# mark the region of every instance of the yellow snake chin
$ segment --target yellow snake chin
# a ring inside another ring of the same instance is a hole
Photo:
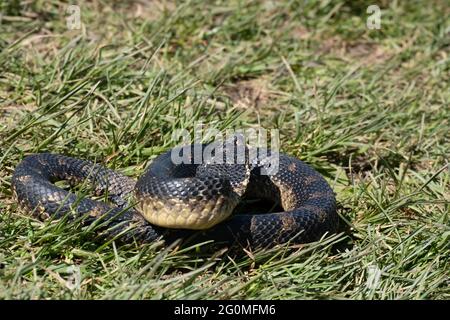
[[[203,230],[208,229],[228,218],[238,203],[238,197],[226,197],[221,195],[212,198],[205,202],[194,199],[188,199],[182,200],[174,198],[162,200],[148,197],[141,199],[137,207],[141,215],[150,223],[161,227],[179,229]]]

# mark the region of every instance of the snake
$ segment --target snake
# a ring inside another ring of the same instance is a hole
[[[338,219],[335,194],[325,178],[305,162],[287,154],[266,149],[244,147],[244,156],[239,159],[228,148],[226,152],[218,152],[217,144],[191,144],[171,149],[156,157],[137,180],[95,162],[53,153],[36,153],[25,156],[14,170],[11,183],[13,194],[20,208],[41,220],[62,218],[77,219],[86,225],[94,224],[97,235],[128,243],[134,241],[147,243],[160,240],[164,242],[192,238],[202,241],[208,240],[228,246],[238,246],[248,248],[268,248],[287,243],[301,244],[320,240],[324,235],[337,233]],[[235,212],[241,202],[251,198],[264,199],[280,205],[280,210],[276,212],[251,213],[247,212]],[[60,187],[56,183],[64,179],[72,187],[86,183],[91,186],[95,197],[81,196],[69,188]],[[275,169],[269,175],[267,169],[270,165],[267,159],[277,159]],[[174,154],[184,161],[173,161]],[[200,162],[194,155],[200,151]],[[250,154],[258,155],[250,160]],[[211,156],[206,161],[205,154]],[[235,143],[233,151],[238,147]]]

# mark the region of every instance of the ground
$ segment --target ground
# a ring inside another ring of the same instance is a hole
[[[250,299],[450,299],[449,266],[449,98],[450,8],[447,1],[213,1],[74,1],[74,8],[61,1],[0,1],[0,299],[188,298],[195,299],[235,298]],[[196,248],[164,248],[158,244],[117,246],[114,242],[99,244],[91,241],[89,230],[68,221],[39,221],[20,209],[12,195],[10,183],[14,168],[25,155],[37,152],[53,152],[96,161],[137,179],[152,159],[177,143],[171,136],[175,128],[191,130],[198,121],[218,129],[260,127],[279,130],[282,151],[306,161],[326,177],[336,193],[340,216],[348,231],[311,244],[248,253],[235,259],[222,252],[205,255]],[[380,29],[368,28],[368,6],[375,3],[381,8]],[[81,25],[76,23],[78,8]]]

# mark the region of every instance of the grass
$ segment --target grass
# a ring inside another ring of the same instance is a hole
[[[229,1],[176,3],[172,1],[80,1],[82,30],[67,30],[65,11],[68,5],[61,1],[1,1],[0,51],[0,299],[226,299],[449,299],[449,121],[450,117],[449,22],[450,8],[442,1],[378,2],[382,10],[381,30],[371,30],[366,27],[368,1]],[[285,247],[251,253],[234,260],[221,251],[209,256],[199,253],[198,248],[164,247],[158,244],[116,246],[114,242],[95,244],[85,229],[68,221],[39,221],[29,216],[12,198],[10,180],[14,168],[26,154],[48,151],[93,160],[137,178],[157,155],[176,145],[171,132],[184,127],[191,132],[198,121],[220,129],[259,127],[279,130],[282,150],[311,164],[327,178],[337,194],[341,217],[351,231],[296,248]]]

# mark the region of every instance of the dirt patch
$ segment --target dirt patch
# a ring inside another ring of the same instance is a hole
[[[390,56],[380,45],[374,43],[366,42],[356,42],[358,43],[353,43],[346,45],[345,50],[346,54],[348,54],[351,58],[355,58],[364,64],[378,64],[383,62],[387,60]]]
[[[257,79],[245,80],[239,81],[233,84],[224,85],[223,89],[223,93],[232,100],[233,105],[239,108],[253,108],[258,109],[262,106],[266,105],[273,97],[273,93],[270,92],[269,87],[269,80],[262,78],[255,78]]]
[[[151,0],[140,0],[134,1],[129,2],[129,5],[127,10],[130,15],[135,18],[140,18],[152,21],[158,20],[166,12],[170,12],[175,10],[176,6],[175,2],[171,1],[167,1],[161,0],[157,1]]]
[[[338,37],[332,37],[322,41],[316,53],[321,55],[328,54],[335,55],[344,59],[347,60],[365,65],[377,64],[382,63],[390,58],[391,55],[379,44],[367,41],[346,41]]]
[[[12,129],[13,128],[17,126],[17,122],[22,116],[22,112],[25,111],[30,111],[30,112],[36,109],[36,105],[29,104],[17,105],[13,104],[11,105],[0,106],[0,125],[3,125]]]
[[[302,26],[296,26],[290,31],[290,35],[296,40],[305,40],[310,38],[311,37],[311,33],[306,27]]]

